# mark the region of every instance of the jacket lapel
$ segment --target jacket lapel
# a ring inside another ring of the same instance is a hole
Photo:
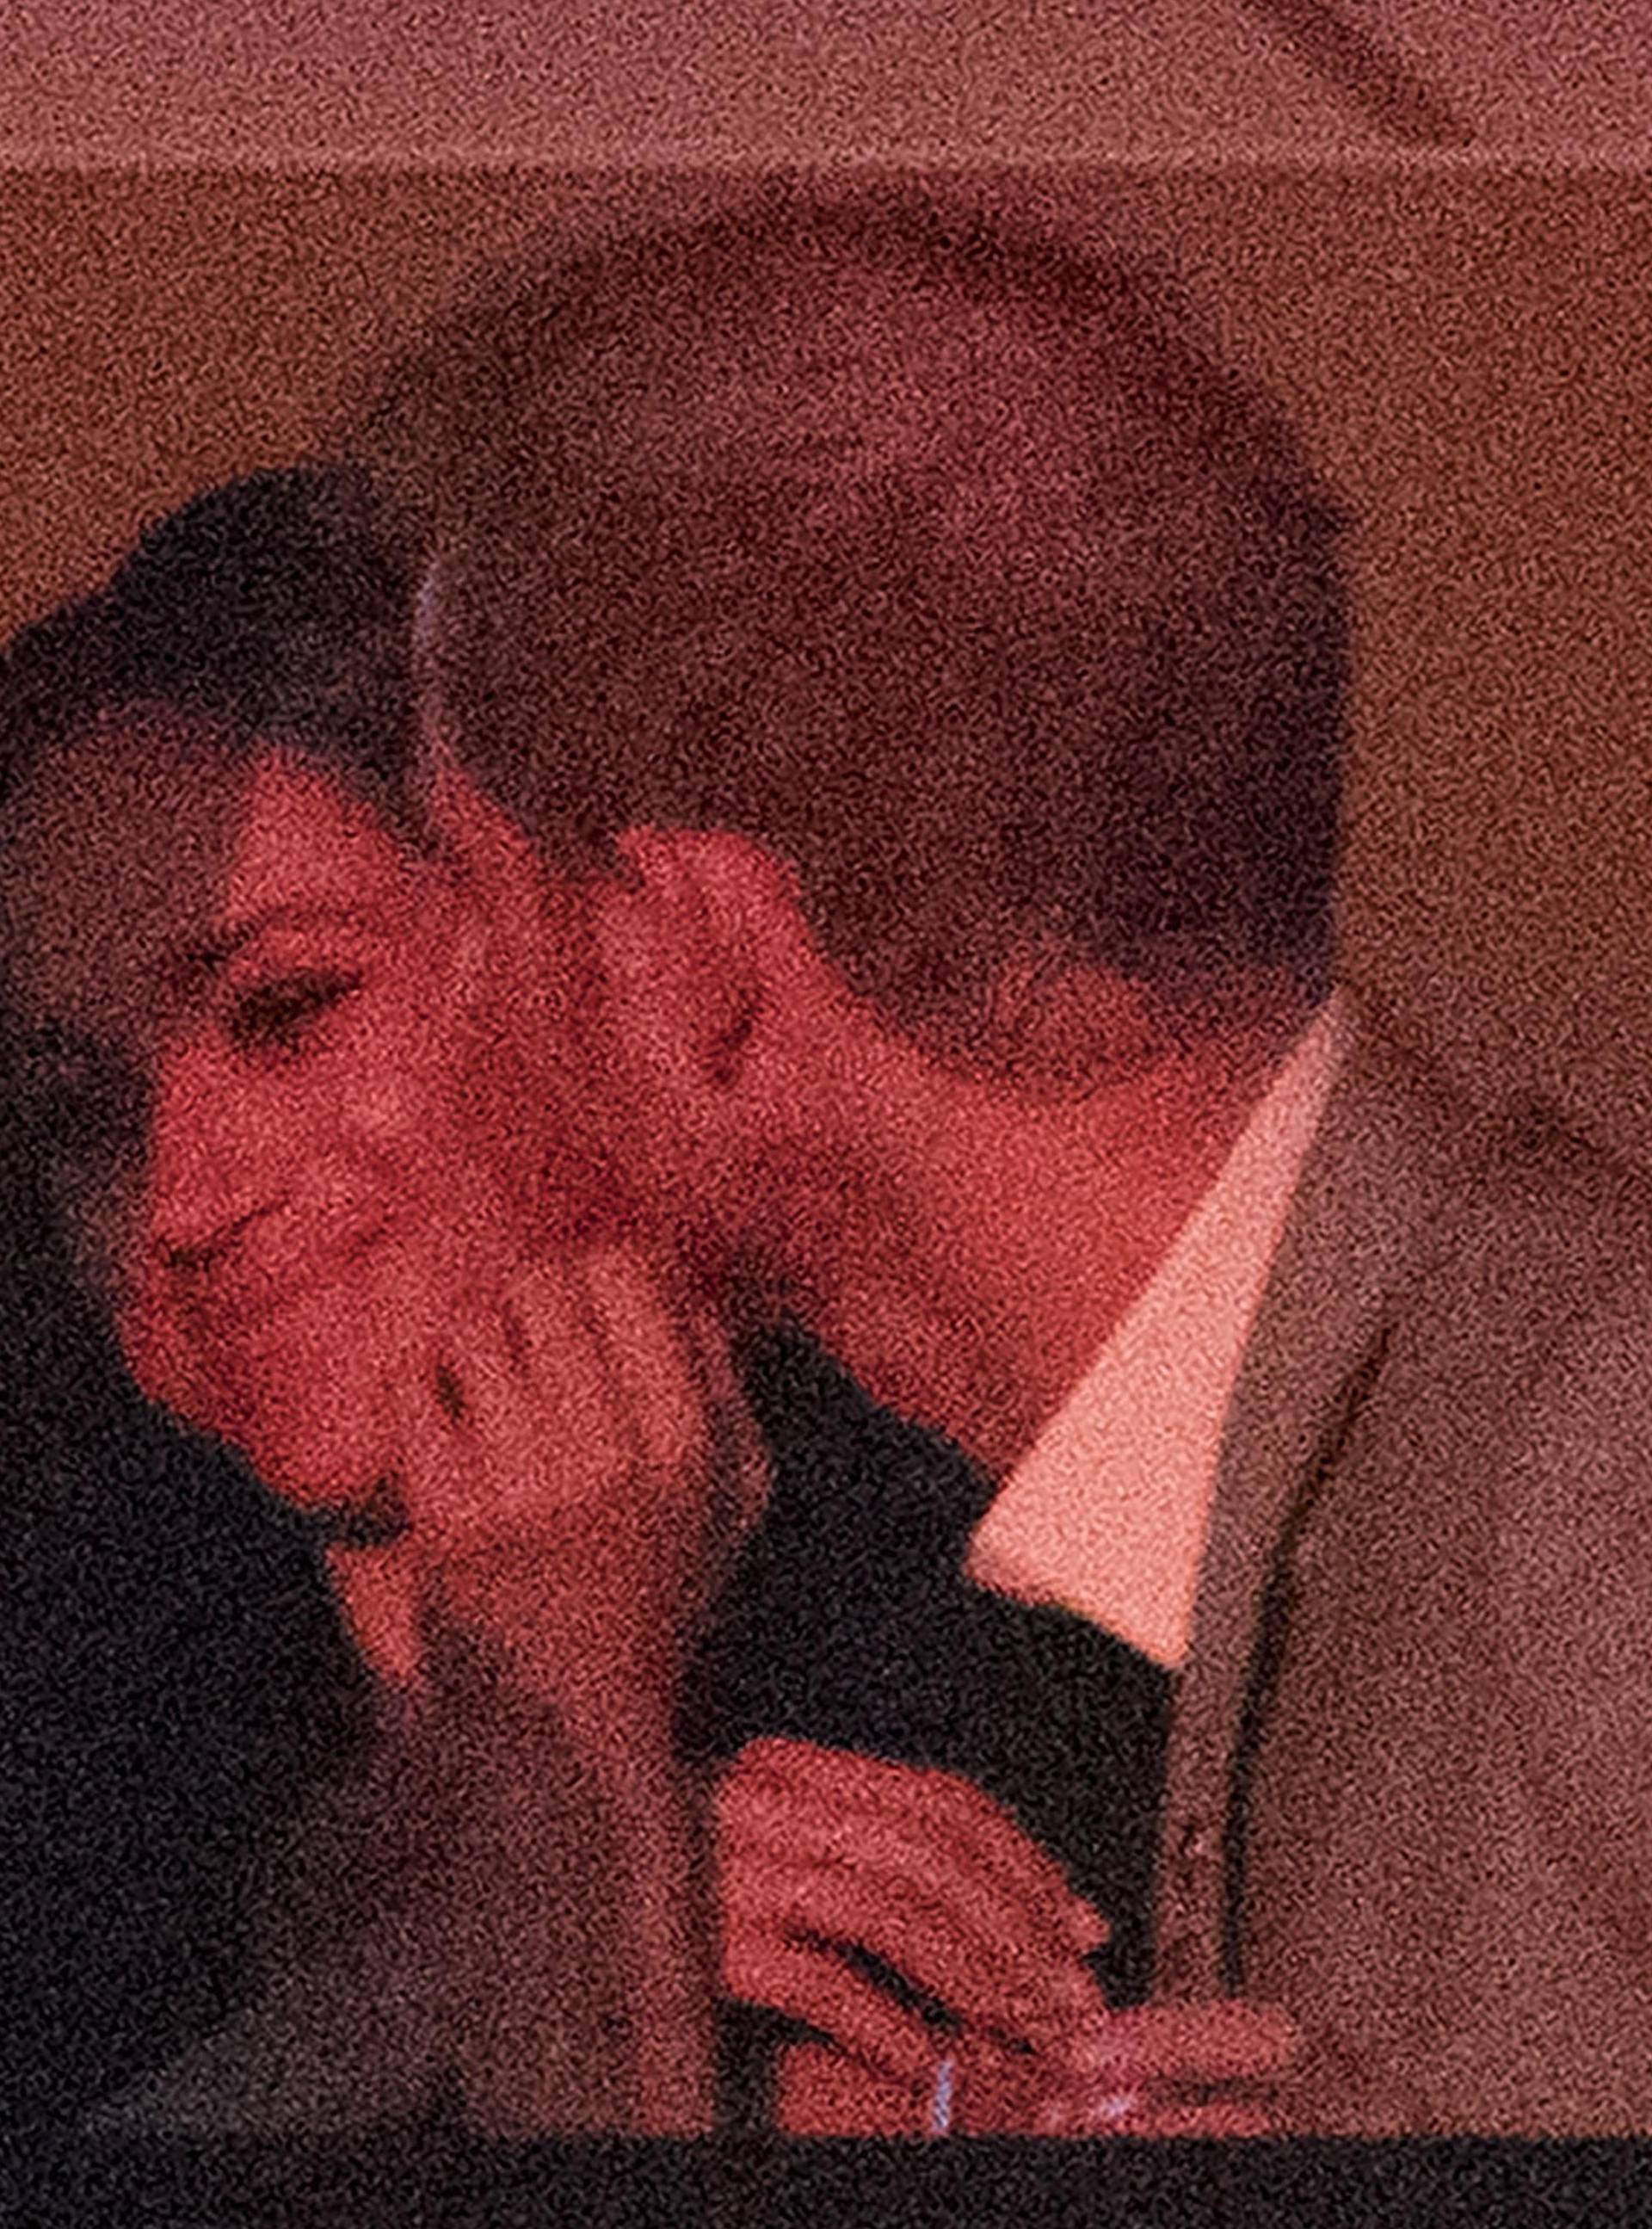
[[[1446,1100],[1405,1053],[1352,1013],[1343,1064],[1303,1170],[1229,1404],[1187,1665],[1180,1678],[1167,1763],[1156,1904],[1156,1990],[1161,1997],[1201,1997],[1238,1990],[1238,1924],[1248,1763],[1265,1719],[1295,1534],[1336,1457],[1375,1375],[1405,1287],[1425,1267],[1446,1204],[1483,1156],[1490,1128]]]

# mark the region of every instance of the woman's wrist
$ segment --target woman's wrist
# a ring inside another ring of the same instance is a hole
[[[513,1954],[509,1940],[523,1921],[558,1934],[567,1948],[535,1983],[544,2006],[488,2006],[487,2025],[519,2040],[473,2054],[482,2124],[526,2134],[541,2112],[545,2134],[561,2125],[622,2133],[685,2136],[709,2131],[714,2110],[714,2021],[717,1943],[709,1807],[699,1779],[676,1758],[669,1710],[656,1697],[605,1687],[605,1708],[584,1711],[573,1728],[557,1695],[534,1692],[501,1673],[490,1652],[458,1648],[444,1683],[465,1766],[463,1831],[498,1911],[491,1922],[502,1989],[535,1969],[537,1954]],[[535,2027],[563,2038],[538,2084],[533,2072]]]

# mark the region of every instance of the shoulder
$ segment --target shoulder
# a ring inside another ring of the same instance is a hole
[[[1652,1181],[1646,1172],[1589,1138],[1559,1109],[1535,1101],[1489,1110],[1402,1050],[1384,1053],[1418,1127],[1440,1136],[1450,1180],[1438,1185],[1416,1277],[1393,1314],[1393,1333],[1373,1421],[1389,1459],[1432,1507],[1440,1535],[1471,1537],[1501,1674],[1498,1700],[1521,1763],[1530,1814],[1557,1867],[1604,1935],[1623,1941],[1642,1973],[1652,1930],[1652,1822],[1645,1764],[1652,1745]]]
[[[1356,1007],[1341,1089],[1356,1113],[1346,1127],[1357,1137],[1360,1108],[1405,1135],[1417,1160],[1428,1162],[1436,1186],[1430,1215],[1434,1243],[1425,1249],[1440,1278],[1489,1301],[1501,1287],[1549,1295],[1566,1312],[1623,1306],[1633,1314],[1642,1289],[1652,1304],[1652,1172],[1591,1137],[1558,1106],[1537,1095],[1495,1102],[1471,1092],[1463,1078],[1423,1050],[1388,1015],[1363,1001]]]
[[[1381,1320],[1383,1360],[1369,1424],[1386,1434],[1392,1461],[1474,1485],[1476,1500],[1495,1494],[1514,1532],[1579,1528],[1585,1511],[1581,1481],[1611,1470],[1615,1483],[1599,1497],[1604,1512],[1638,1509],[1652,1542],[1652,1177],[1585,1137],[1557,1110],[1537,1103],[1489,1108],[1395,1040],[1365,1029],[1342,1078],[1343,1111],[1327,1152],[1354,1164],[1343,1183],[1358,1204],[1341,1218],[1322,1213],[1312,1233],[1316,1292],[1331,1298],[1364,1277],[1373,1320]]]
[[[1652,1749],[1652,1285],[1642,1241],[1597,1275],[1546,1343],[1527,1389],[1512,1389],[1499,1461],[1489,1549],[1489,1594],[1501,1629],[1505,1709],[1517,1734],[1534,1816],[1552,1854],[1574,1882],[1601,1931],[1629,1950],[1642,1976],[1652,1982],[1652,1806],[1648,1763]],[[1593,1175],[1577,1196],[1598,1212]],[[1602,1216],[1614,1239],[1622,1235],[1616,1214]]]

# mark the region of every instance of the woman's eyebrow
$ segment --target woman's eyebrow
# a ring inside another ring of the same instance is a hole
[[[317,901],[271,905],[231,924],[221,936],[162,958],[151,977],[152,985],[167,985],[167,997],[191,997],[225,970],[240,952],[269,929],[323,924],[384,934],[384,922],[374,911],[358,905]],[[13,1059],[21,1069],[48,1072],[85,1065],[100,1069],[120,1063],[122,1055],[101,1038],[55,1016],[29,1028],[14,1023],[8,1031]]]
[[[181,956],[183,967],[192,976],[215,976],[221,973],[240,952],[270,928],[311,925],[329,925],[365,929],[381,925],[374,915],[362,907],[322,902],[297,904],[285,903],[268,907],[230,925],[218,939],[189,948]]]

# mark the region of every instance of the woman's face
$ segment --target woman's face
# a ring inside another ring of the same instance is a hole
[[[362,1495],[394,1468],[398,1423],[388,1386],[409,1333],[407,1294],[529,1251],[544,1179],[531,1027],[491,965],[486,917],[452,871],[401,846],[371,812],[311,763],[273,750],[250,763],[145,723],[118,729],[33,772],[9,813],[3,883],[10,999],[23,1041],[23,1078],[81,1270],[108,1302],[129,1365],[147,1393],[240,1449],[269,1483],[298,1500],[329,1504]]]

